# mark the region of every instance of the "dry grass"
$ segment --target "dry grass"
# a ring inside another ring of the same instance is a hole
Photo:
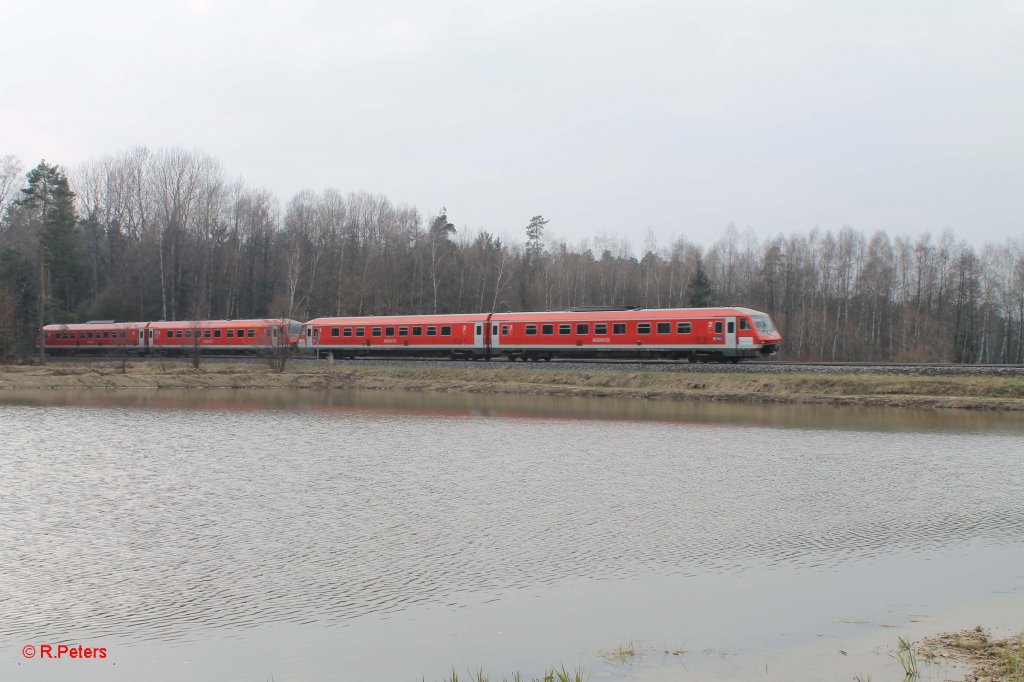
[[[0,369],[0,390],[39,389],[130,388],[259,388],[407,390],[418,391],[609,397],[642,399],[894,406],[1024,410],[1024,378],[983,376],[965,377],[933,377],[873,375],[765,374],[747,372],[693,373],[682,371],[623,372],[597,368],[581,370],[537,369],[508,364],[482,363],[479,368],[433,366],[291,364],[281,373],[255,363],[207,363],[197,370],[180,361],[135,361],[125,367],[121,362],[10,367]]]
[[[990,635],[979,626],[971,630],[945,634],[923,640],[917,647],[917,652],[927,660],[946,661],[964,664],[972,667],[967,679],[972,680],[984,679],[992,682],[1024,682],[1024,632],[1004,639],[992,639]]]

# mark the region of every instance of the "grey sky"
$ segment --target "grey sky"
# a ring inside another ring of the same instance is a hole
[[[909,233],[950,228],[974,243],[1024,235],[1024,2],[595,2],[216,2],[61,2],[0,0],[0,52],[5,66],[0,104],[0,154],[14,153],[28,166],[42,158],[69,166],[136,145],[197,147],[222,161],[228,174],[276,192],[283,201],[302,188],[374,191],[417,206],[427,215],[444,204],[456,225],[521,235],[531,215],[544,214],[552,231],[573,241],[602,232],[633,236],[637,244],[649,226],[663,243],[677,234],[708,244],[730,221],[764,235],[822,226]]]

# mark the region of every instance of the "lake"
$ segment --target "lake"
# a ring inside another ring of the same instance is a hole
[[[441,680],[452,671],[536,675],[548,666],[582,667],[591,680],[813,679],[896,678],[895,642],[979,624],[1001,631],[1024,628],[1024,424],[1018,415],[965,412],[392,393],[388,392],[162,391],[145,392],[31,392],[0,394],[0,678],[22,680]],[[39,659],[39,646],[63,644],[105,648],[103,659]],[[941,669],[926,668],[923,679],[943,679]]]

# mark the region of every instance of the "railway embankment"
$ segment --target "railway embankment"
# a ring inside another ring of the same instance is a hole
[[[61,391],[135,389],[286,389],[319,390],[358,389],[600,397],[635,400],[686,400],[988,410],[1024,410],[1024,376],[926,375],[806,372],[795,366],[791,372],[719,371],[714,373],[685,371],[625,371],[596,367],[534,367],[508,363],[474,363],[470,366],[444,366],[442,362],[421,366],[356,363],[334,364],[295,361],[279,373],[259,363],[209,362],[197,369],[182,361],[134,360],[127,362],[60,363],[0,367],[0,391],[52,389]]]

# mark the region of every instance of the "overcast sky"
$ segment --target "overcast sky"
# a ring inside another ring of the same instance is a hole
[[[663,243],[680,234],[707,245],[731,222],[764,236],[814,227],[879,229],[908,234],[949,228],[974,242],[1024,237],[1024,1],[688,2],[679,1],[279,2],[193,0],[180,2],[0,1],[0,155],[13,153],[28,167],[42,159],[68,166],[138,145],[200,149],[221,160],[229,176],[275,191],[284,202],[300,189],[366,190],[433,213],[443,204],[457,226],[521,235],[531,215],[550,218],[549,230],[573,241],[603,233],[632,235],[639,244],[649,227]]]

